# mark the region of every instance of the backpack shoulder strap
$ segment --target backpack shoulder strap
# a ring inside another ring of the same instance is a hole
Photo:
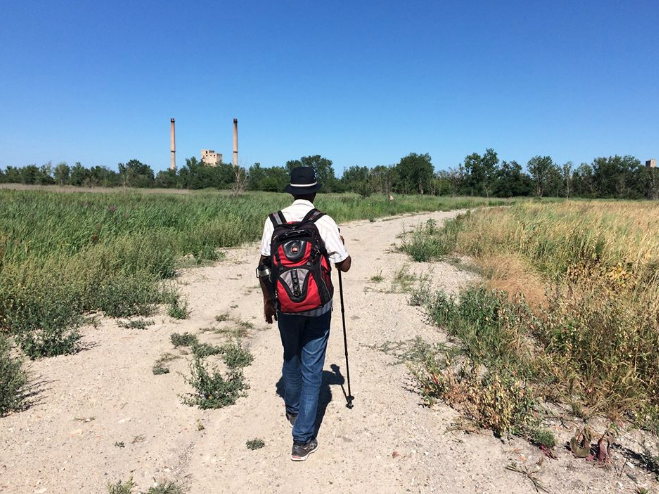
[[[275,228],[276,227],[287,223],[282,211],[278,211],[278,212],[270,214],[269,217]]]
[[[303,222],[312,221],[310,222],[314,223],[323,216],[325,215],[325,214],[314,208],[309,211],[305,216],[302,221]]]

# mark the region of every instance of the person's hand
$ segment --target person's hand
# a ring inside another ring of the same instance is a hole
[[[275,307],[271,300],[266,300],[268,301],[264,301],[264,313],[265,321],[269,324],[274,323],[272,322],[277,320],[277,315]]]
[[[340,234],[340,238],[343,244],[345,245],[345,241],[343,236],[341,235]]]

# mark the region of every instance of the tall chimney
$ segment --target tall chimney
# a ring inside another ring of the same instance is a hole
[[[233,134],[233,165],[234,167],[238,166],[238,121],[235,117],[233,120],[234,127]]]
[[[171,117],[171,145],[170,166],[170,170],[176,170],[175,145],[175,119]]]

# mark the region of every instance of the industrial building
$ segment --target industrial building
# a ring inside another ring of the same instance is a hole
[[[203,164],[214,166],[218,164],[218,163],[222,163],[222,153],[217,153],[213,150],[207,149],[201,149],[201,160]]]
[[[201,163],[211,166],[215,166],[219,163],[222,163],[223,155],[211,149],[201,149]],[[171,117],[170,122],[170,169],[174,171],[176,170],[176,157],[175,134],[175,119]],[[238,120],[233,118],[233,165],[238,166]]]

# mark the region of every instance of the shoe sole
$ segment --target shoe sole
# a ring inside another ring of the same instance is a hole
[[[318,445],[316,445],[316,446],[314,449],[310,451],[303,457],[291,455],[291,460],[294,461],[304,461],[313,453],[318,449]]]

